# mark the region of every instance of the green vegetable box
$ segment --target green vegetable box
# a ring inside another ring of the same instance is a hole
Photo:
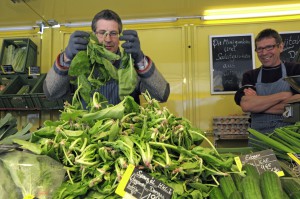
[[[43,74],[32,76],[25,74],[12,74],[10,75],[0,75],[2,81],[5,82],[5,86],[0,93],[0,109],[5,109],[9,110],[13,109],[28,110],[55,109],[62,109],[64,105],[64,101],[69,99],[48,100],[43,92],[43,83],[47,74]]]
[[[34,107],[38,109],[57,109],[63,109],[65,100],[66,101],[71,101],[71,97],[62,99],[52,100],[47,99],[44,93],[43,92],[43,83],[46,77],[46,74],[41,74],[39,79],[35,85],[31,90],[29,94],[34,104]]]
[[[18,38],[16,39],[4,39],[3,41],[0,60],[1,65],[10,65],[12,66],[14,71],[20,73],[26,73],[28,70],[29,66],[36,66],[37,62],[37,46],[33,41],[28,38]]]
[[[0,75],[0,96],[2,96],[2,94],[7,92],[9,85],[18,77],[15,75]],[[0,108],[4,108],[5,106],[4,102],[1,98],[0,100]]]
[[[0,96],[0,98],[4,106],[0,108],[4,108],[11,109],[17,108],[22,109],[34,109],[35,107],[30,95],[29,94],[30,90],[36,85],[39,80],[40,79],[44,77],[42,76],[35,77],[23,74],[18,74],[20,75],[15,75],[15,77],[7,87],[2,93]]]

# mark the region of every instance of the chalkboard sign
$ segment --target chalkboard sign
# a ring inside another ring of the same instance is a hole
[[[136,168],[133,165],[129,165],[129,166],[126,170],[125,174],[123,175],[120,183],[116,190],[116,193],[124,198],[137,198],[135,199],[145,198],[168,199],[172,199],[173,189],[160,181],[151,176],[145,172]]]
[[[242,165],[249,164],[255,166],[260,174],[267,170],[275,172],[280,176],[284,175],[283,174],[283,172],[277,159],[273,151],[274,150],[269,149],[267,150],[265,150],[245,155],[239,157],[240,160]]]
[[[282,53],[281,54],[281,60],[289,62],[294,62],[294,60],[298,57],[300,45],[300,32],[283,32],[285,33],[280,33],[281,36],[284,44],[284,48]]]
[[[10,74],[15,73],[13,69],[12,65],[1,65],[2,72],[5,74]]]
[[[210,36],[210,58],[211,80],[211,94],[229,94],[234,93],[238,90],[241,85],[242,76],[245,72],[255,68],[255,65],[253,56],[254,52],[253,43],[253,34],[245,34],[241,35],[224,35]]]
[[[36,66],[30,66],[29,69],[29,75],[40,75],[40,67]]]

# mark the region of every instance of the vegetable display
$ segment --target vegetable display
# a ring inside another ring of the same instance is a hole
[[[88,110],[76,109],[72,104],[66,104],[58,121],[45,121],[44,127],[34,132],[29,142],[13,140],[24,148],[38,154],[45,154],[62,163],[66,170],[68,179],[61,186],[54,198],[121,198],[114,193],[128,165],[132,164],[174,189],[173,198],[204,198],[208,196],[212,188],[219,186],[215,176],[227,176],[229,171],[239,173],[233,162],[233,154],[219,154],[200,129],[194,128],[187,119],[175,116],[165,107],[161,108],[159,103],[155,99],[151,99],[148,93],[143,94],[147,103],[143,106],[138,105],[131,96],[126,96],[122,102],[114,106],[98,101],[97,92],[93,98],[93,107]],[[205,140],[211,144],[212,148],[204,148],[199,145]]]

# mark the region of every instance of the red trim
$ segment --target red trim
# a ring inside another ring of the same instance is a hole
[[[56,59],[56,64],[57,68],[59,68],[61,70],[68,70],[69,68],[70,67],[62,66],[60,63],[60,56],[63,54],[59,54]]]
[[[151,65],[152,65],[152,61],[147,55],[146,58],[148,61],[148,65],[142,70],[138,70],[139,73],[144,73],[149,70]]]

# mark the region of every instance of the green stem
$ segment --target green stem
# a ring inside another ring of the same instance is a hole
[[[213,144],[210,142],[208,138],[200,133],[197,132],[192,130],[188,130],[191,132],[189,133],[193,133],[198,135],[207,141],[207,142],[212,148],[219,157],[220,155]]]

